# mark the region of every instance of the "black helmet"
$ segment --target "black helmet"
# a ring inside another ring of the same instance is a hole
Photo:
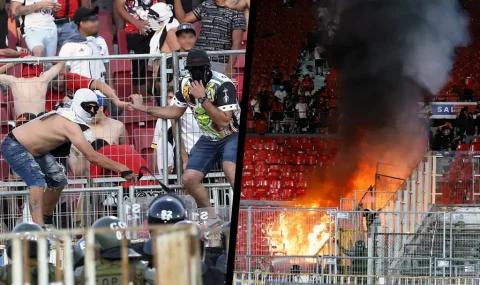
[[[192,67],[198,67],[211,66],[210,59],[209,60],[207,53],[203,50],[197,49],[193,48],[195,49],[190,50],[187,56],[187,58],[185,68],[188,69]]]
[[[76,244],[74,248],[73,254],[74,262],[74,268],[76,268],[83,265],[80,264],[83,263],[84,253],[86,245],[86,243],[84,239],[82,237]]]
[[[186,219],[186,211],[185,206],[183,202],[177,195],[171,194],[162,194],[157,197],[151,204],[149,208],[148,215],[148,225],[170,224],[174,224],[178,222],[182,221]]]
[[[21,223],[16,226],[11,232],[19,235],[23,235],[22,240],[28,240],[29,254],[29,258],[37,258],[37,238],[34,232],[41,232],[44,230],[40,226],[32,222],[24,222],[26,223]],[[6,245],[7,249],[7,256],[12,259],[12,241],[8,240]],[[47,246],[49,246],[48,240],[47,242]]]
[[[108,228],[115,230],[115,229],[119,229],[119,231],[113,231],[101,233],[95,233],[95,240],[101,248],[101,257],[108,259],[121,259],[121,252],[122,240],[123,236],[120,230],[126,228],[126,224],[118,218],[113,216],[106,216],[108,217],[103,217],[94,222],[92,226],[93,229]],[[140,257],[141,255],[136,252],[132,249],[128,247],[128,257]],[[128,232],[126,236],[127,240],[127,246],[130,246],[130,241]]]
[[[181,23],[177,28],[176,32],[176,36],[179,36],[182,32],[186,32],[189,31],[196,35],[196,31],[194,25],[190,23]]]

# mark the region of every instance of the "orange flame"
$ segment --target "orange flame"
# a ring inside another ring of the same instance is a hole
[[[330,236],[330,232],[334,230],[330,228],[329,221],[329,215],[324,212],[320,212],[315,210],[310,211],[300,210],[295,211],[287,211],[280,213],[278,218],[270,223],[267,227],[267,233],[269,237],[270,251],[271,255],[305,255],[309,256],[316,255],[324,247]],[[311,207],[315,208],[316,204]]]

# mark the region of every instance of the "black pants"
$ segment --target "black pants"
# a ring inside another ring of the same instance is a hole
[[[129,51],[135,54],[150,54],[150,48],[149,46],[150,40],[154,34],[154,32],[150,32],[150,33],[146,35],[134,34],[126,34],[127,47]],[[133,59],[132,62],[132,76],[133,82],[131,83],[135,86],[145,85],[147,81],[146,76],[147,65],[148,59]]]
[[[6,41],[6,40],[8,33],[8,29],[7,22],[8,18],[7,11],[4,9],[0,9],[0,49],[4,49],[7,48]]]

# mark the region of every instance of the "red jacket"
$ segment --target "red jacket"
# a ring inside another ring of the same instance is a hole
[[[137,175],[139,171],[142,166],[148,166],[148,165],[144,158],[133,148],[129,145],[110,145],[102,147],[102,148],[97,152],[116,162],[123,164],[131,170]],[[92,164],[90,166],[90,178],[98,178],[106,176],[114,176],[117,174],[112,174],[112,172],[104,169],[96,165]],[[151,185],[151,181],[140,181],[135,185]],[[127,182],[123,182],[122,185],[125,189],[133,185],[133,183]]]

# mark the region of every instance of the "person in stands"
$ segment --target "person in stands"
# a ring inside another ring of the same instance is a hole
[[[98,13],[98,6],[91,10],[85,7],[81,7],[75,12],[73,20],[78,29],[73,32],[61,48],[59,54],[60,57],[77,57],[82,56],[87,57],[92,56],[101,57],[109,55],[107,45],[103,37],[97,36],[99,23],[97,15]],[[113,88],[113,82],[110,73],[109,62],[108,58],[103,60],[72,60],[67,62],[71,72],[87,77],[104,82]],[[123,106],[120,101],[113,101],[105,100],[110,115],[115,117],[121,115]]]
[[[211,64],[206,52],[202,50],[194,49],[188,53],[186,65],[190,75],[180,79],[173,105],[166,107],[152,107],[144,106],[142,95],[132,95],[130,107],[156,117],[164,119],[171,119],[180,118],[187,108],[191,108],[202,132],[202,136],[193,148],[183,178],[184,187],[195,199],[199,207],[207,208],[210,217],[206,220],[206,227],[215,228],[223,224],[222,220],[218,217],[212,207],[208,193],[201,183],[203,179],[219,160],[223,158],[223,167],[225,175],[230,184],[234,185],[238,138],[240,107],[238,103],[235,86],[231,80],[224,75],[211,70]]]
[[[149,10],[151,6],[162,1],[154,0],[115,0],[115,12],[119,17],[125,21],[125,27],[127,46],[130,54],[148,54],[150,50],[150,42],[155,33],[151,28],[148,21]],[[140,59],[132,60],[132,83],[134,87],[133,91],[139,94],[147,95],[146,77],[147,73],[147,60]]]
[[[97,96],[93,91],[86,89],[78,89],[71,104],[68,108],[61,108],[54,112],[48,113],[15,129],[6,136],[2,142],[1,149],[2,155],[14,172],[26,183],[30,193],[29,199],[32,221],[43,227],[47,227],[44,221],[44,215],[52,215],[56,205],[60,198],[63,189],[67,184],[67,177],[62,166],[56,162],[54,157],[50,152],[62,144],[70,142],[78,148],[87,158],[92,163],[101,167],[117,172],[128,181],[136,182],[136,177],[132,171],[124,165],[117,163],[94,151],[83,135],[82,128],[86,129],[98,110]]]
[[[102,97],[98,95],[99,109],[91,123],[88,130],[84,131],[84,135],[88,142],[92,142],[98,139],[104,140],[109,144],[126,144],[126,132],[125,125],[121,122],[115,119],[110,118],[105,115],[105,103],[102,102]],[[86,159],[76,147],[72,147],[68,161],[72,173],[77,177],[88,177],[89,164]]]
[[[282,84],[276,92],[275,91],[274,97],[278,98],[280,102],[281,103],[283,104],[284,100],[284,99],[287,95],[287,93],[283,85]]]
[[[304,96],[300,96],[300,101],[295,106],[297,122],[297,127],[299,131],[300,132],[304,132],[304,128],[307,127],[308,121],[308,116],[309,112],[307,103]]]
[[[282,121],[284,117],[283,114],[283,104],[276,95],[275,97],[274,95],[272,105],[271,120],[273,121],[273,125],[274,129],[273,128],[273,133],[280,133],[282,132],[281,128],[280,121]]]
[[[274,66],[274,70],[272,71],[270,75],[272,82],[272,92],[275,93],[278,89],[279,91],[282,82],[281,81],[283,77],[283,74],[278,70],[278,66]]]
[[[15,17],[23,16],[24,21],[22,27],[25,41],[29,49],[35,57],[41,57],[45,56],[50,57],[56,55],[57,47],[57,28],[55,24],[53,15],[60,10],[61,5],[55,1],[16,0],[12,0],[10,8],[11,13]]]
[[[54,21],[56,25],[57,29],[58,41],[58,46],[62,46],[72,33],[74,33],[77,28],[76,24],[73,21],[74,14],[77,9],[81,7],[91,8],[92,2],[91,0],[57,0],[61,7],[54,15],[55,20]]]
[[[148,17],[150,27],[155,33],[150,42],[150,54],[160,55],[162,53],[170,53],[179,49],[179,46],[176,35],[176,30],[179,25],[179,23],[173,16],[172,6],[164,3],[157,3],[150,7]],[[160,85],[160,65],[158,59],[153,59],[153,78],[158,80],[157,84]],[[169,62],[167,62],[167,68],[172,70],[173,66],[171,56]],[[172,84],[173,78],[172,76],[168,76],[167,82]]]
[[[208,0],[204,1],[190,13],[186,14],[182,5],[181,0],[175,0],[174,4],[175,16],[180,23],[192,23],[201,21],[202,25],[196,44],[195,48],[207,51],[236,50],[240,50],[241,48],[243,33],[246,29],[246,23],[244,14],[242,12],[228,8],[225,0]],[[227,77],[232,78],[233,72],[233,68],[237,60],[238,56],[235,55],[231,56],[216,56],[211,58],[212,66],[212,70],[225,74]]]
[[[252,99],[250,101],[250,105],[251,109],[253,112],[253,120],[260,120],[262,117],[262,115],[260,111],[260,102],[257,95],[254,95]]]

